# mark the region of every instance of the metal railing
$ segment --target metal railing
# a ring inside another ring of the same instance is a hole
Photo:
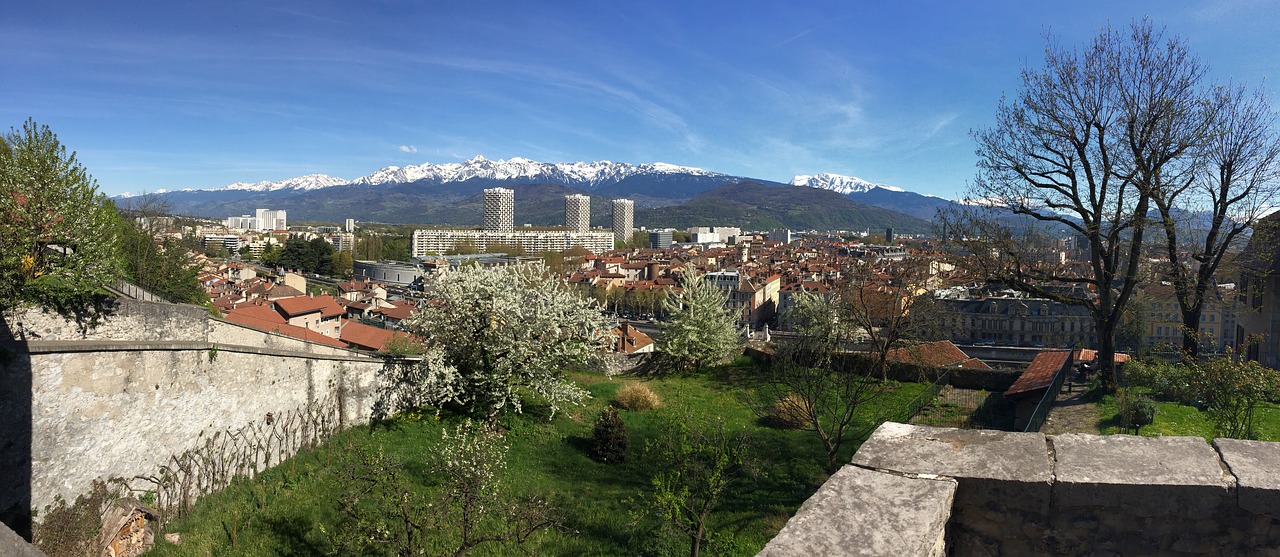
[[[943,374],[922,392],[906,404],[898,408],[884,413],[879,418],[869,425],[868,429],[863,433],[863,437],[868,435],[883,422],[892,421],[903,423],[907,423],[925,407],[933,402],[944,387],[948,385],[950,380],[950,371]]]
[[[1038,403],[1023,430],[1025,432],[1038,432],[1042,426],[1056,400],[1062,385],[1069,373],[1072,366],[1068,365],[1059,370],[1055,375],[1051,385],[1046,391],[1042,398]]]
[[[122,296],[137,300],[149,302],[158,302],[165,303],[167,300],[123,279],[117,279],[107,287],[108,289]]]

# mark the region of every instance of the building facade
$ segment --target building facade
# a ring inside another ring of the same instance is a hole
[[[582,194],[565,195],[565,225],[568,230],[572,232],[587,232],[590,228],[590,197]]]
[[[627,199],[616,199],[612,201],[612,227],[614,240],[620,242],[626,242],[630,241],[633,227],[634,207],[634,201]]]
[[[498,187],[483,190],[483,227],[485,231],[510,233],[513,229],[514,217],[514,190]]]
[[[649,243],[649,247],[655,249],[666,249],[671,247],[673,242],[673,232],[670,230],[660,230],[658,231],[651,231],[648,233]]]
[[[460,245],[471,244],[479,251],[486,252],[493,246],[519,246],[527,253],[560,252],[573,247],[581,247],[596,254],[612,249],[614,240],[613,233],[602,231],[593,232],[551,231],[522,231],[494,232],[486,230],[415,230],[412,239],[412,256],[421,259],[433,254],[443,254],[453,250]]]

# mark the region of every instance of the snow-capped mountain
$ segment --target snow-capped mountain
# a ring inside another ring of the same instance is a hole
[[[789,183],[794,186],[804,186],[829,190],[844,194],[857,193],[865,193],[877,188],[897,192],[907,191],[900,188],[883,184],[874,183],[855,177],[826,173],[821,173],[814,175],[803,175],[795,176]]]
[[[348,180],[323,174],[310,174],[276,182],[262,181],[254,183],[240,182],[216,189],[220,191],[234,190],[255,191],[259,192],[285,190],[312,190],[335,186],[349,184]]]
[[[727,176],[697,168],[674,165],[660,162],[636,165],[606,161],[565,163],[544,163],[518,157],[494,161],[477,156],[463,163],[454,163],[389,166],[354,180],[346,180],[322,174],[313,174],[276,182],[265,181],[254,183],[240,182],[212,190],[217,191],[241,190],[246,191],[309,190],[352,184],[373,186],[387,184],[400,184],[425,181],[443,184],[478,179],[500,181],[523,180],[556,183],[578,188],[591,189],[601,185],[614,184],[633,176],[665,174],[710,177]]]

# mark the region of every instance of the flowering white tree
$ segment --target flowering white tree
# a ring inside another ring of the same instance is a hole
[[[737,315],[733,308],[727,307],[728,293],[711,284],[702,277],[691,272],[682,285],[684,290],[680,296],[667,298],[667,308],[671,317],[664,327],[661,349],[666,356],[679,365],[696,369],[725,360],[740,348],[743,329],[737,325]]]
[[[522,395],[533,393],[548,401],[553,413],[566,404],[577,404],[589,394],[561,375],[564,366],[585,363],[592,354],[607,342],[608,331],[601,312],[565,282],[547,273],[541,264],[496,268],[465,267],[429,280],[426,290],[435,296],[403,323],[413,333],[421,337],[428,349],[413,375],[417,396],[408,399],[435,405],[457,403],[474,415],[493,423],[504,410],[520,411]]]

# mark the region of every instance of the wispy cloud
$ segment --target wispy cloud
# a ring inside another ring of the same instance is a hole
[[[413,154],[418,152],[417,146],[407,145],[400,145],[398,148],[399,152]]]

